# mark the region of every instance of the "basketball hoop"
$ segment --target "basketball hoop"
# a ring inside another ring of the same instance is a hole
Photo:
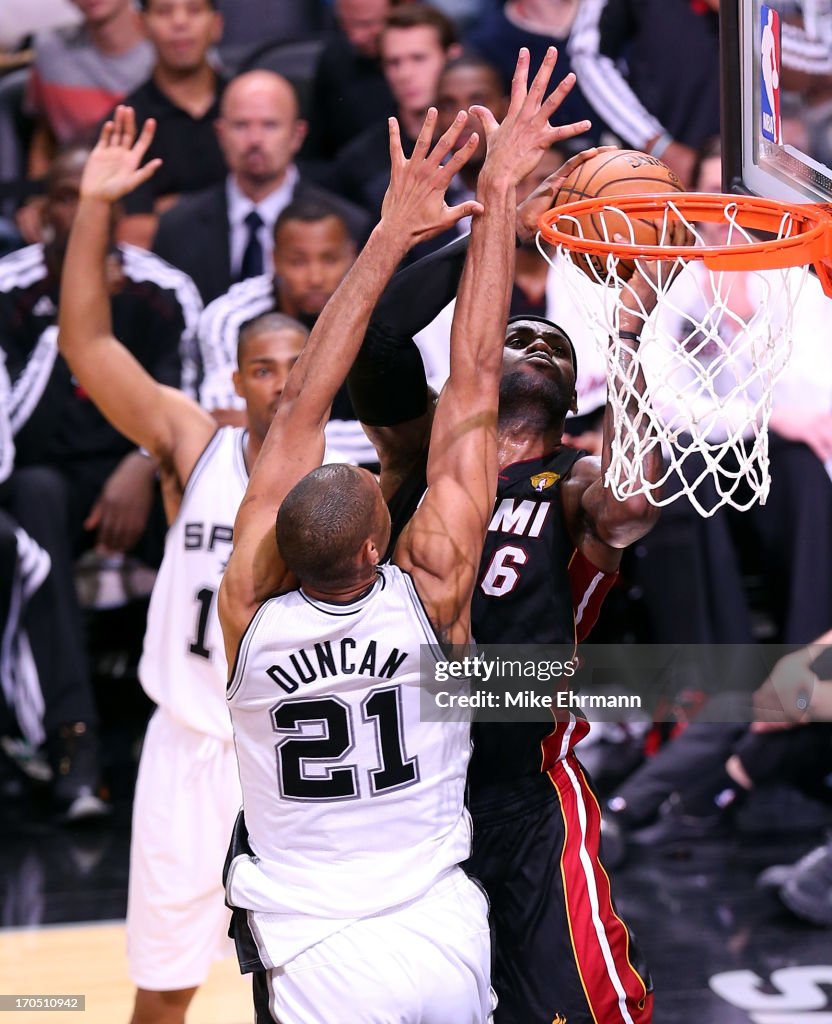
[[[604,482],[620,501],[640,494],[660,508],[686,494],[700,515],[709,516],[725,504],[741,510],[766,500],[769,489],[768,429],[775,383],[787,365],[792,348],[791,319],[810,264],[814,265],[826,294],[832,297],[832,214],[819,205],[794,205],[753,197],[683,193],[668,193],[584,199],[549,210],[539,222],[538,246],[593,333],[606,361],[609,403],[613,414],[612,453]],[[632,345],[618,337],[622,310],[642,320],[641,340],[633,361]],[[660,443],[666,460],[660,481],[645,479],[643,462]],[[689,246],[662,244],[675,220],[684,223],[696,241]],[[645,305],[634,290],[638,275],[648,283],[656,302]],[[660,273],[647,276],[645,261],[664,261]],[[541,240],[558,247],[555,260],[545,253]],[[657,244],[642,244],[654,231]],[[645,377],[643,392],[638,381],[640,369]],[[717,231],[720,244],[709,244]],[[751,232],[768,235],[763,242]]]

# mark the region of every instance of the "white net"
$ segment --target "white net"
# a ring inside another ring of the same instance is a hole
[[[564,289],[590,331],[606,363],[608,405],[612,408],[614,435],[605,483],[619,500],[644,494],[653,505],[663,506],[686,495],[700,515],[709,516],[725,504],[741,510],[766,499],[769,489],[768,424],[772,409],[774,384],[786,366],[792,349],[792,317],[808,268],[756,271],[711,271],[697,258],[680,257],[672,262],[620,261],[610,254],[585,256],[560,245],[553,257],[538,235],[538,246],[557,276],[556,288]],[[757,241],[737,222],[735,205],[727,200],[722,223],[693,224],[677,211],[695,237],[697,246],[742,244]],[[602,213],[593,215],[593,230],[601,223],[608,236],[644,233],[644,220],[632,224],[628,215],[611,206],[609,228]],[[622,309],[642,322],[640,344],[618,337]],[[645,464],[661,445],[664,460],[657,479],[648,477]],[[572,217],[572,233],[582,238],[584,221]],[[660,244],[667,235],[667,219],[656,224]],[[793,227],[784,217],[782,237],[789,237]]]

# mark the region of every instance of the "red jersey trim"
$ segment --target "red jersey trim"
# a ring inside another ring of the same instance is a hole
[[[569,562],[568,570],[575,626],[576,641],[584,641],[597,621],[604,599],[618,578],[618,572],[606,573],[594,566],[577,548]]]

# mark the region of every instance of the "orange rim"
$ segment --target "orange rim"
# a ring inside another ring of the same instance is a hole
[[[832,214],[829,207],[819,204],[790,204],[770,199],[747,196],[697,193],[658,193],[585,199],[555,207],[544,214],[539,223],[540,233],[546,241],[580,253],[629,259],[665,260],[674,258],[703,261],[709,268],[717,271],[758,270],[814,265],[826,293],[832,297]],[[576,218],[603,211],[618,211],[636,216],[667,217],[678,220],[722,222],[728,205],[737,209],[732,220],[746,229],[777,234],[788,223],[792,233],[788,237],[728,246],[701,246],[697,247],[636,244],[579,238],[560,230],[556,224],[565,218]]]

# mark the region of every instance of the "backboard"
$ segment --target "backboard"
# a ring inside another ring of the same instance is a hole
[[[722,110],[723,187],[725,192],[743,193],[798,203],[832,203],[832,0],[720,0]]]

